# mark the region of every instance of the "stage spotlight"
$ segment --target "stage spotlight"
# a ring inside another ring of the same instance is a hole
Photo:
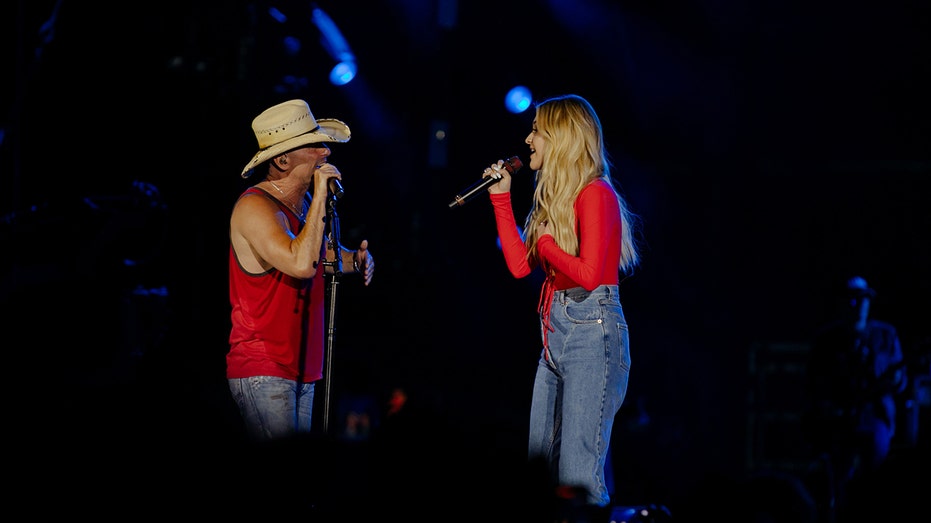
[[[354,79],[357,72],[357,67],[354,61],[343,61],[336,64],[331,71],[329,77],[332,84],[339,86],[347,84]]]
[[[355,58],[347,42],[331,18],[319,7],[314,7],[312,11],[312,20],[321,33],[321,41],[325,49],[332,58],[337,61],[337,65],[331,70],[330,81],[335,85],[344,85],[352,81],[357,72]]]
[[[279,23],[284,24],[287,20],[287,16],[281,11],[275,7],[270,7],[268,11],[269,15]]]
[[[530,90],[524,86],[514,86],[507,94],[505,98],[505,105],[506,109],[513,113],[521,113],[528,109],[532,102],[532,98]]]

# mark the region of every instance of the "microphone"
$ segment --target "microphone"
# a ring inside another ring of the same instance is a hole
[[[328,187],[330,192],[336,200],[341,199],[344,194],[344,190],[339,179],[335,178],[330,178],[328,181]]]
[[[500,181],[500,178],[489,176],[483,178],[478,182],[469,187],[455,197],[449,204],[449,208],[461,206],[492,185]],[[522,168],[522,162],[517,156],[513,156],[504,161],[503,168],[512,175]]]

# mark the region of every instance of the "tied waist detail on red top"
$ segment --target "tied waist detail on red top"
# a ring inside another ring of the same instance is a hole
[[[548,332],[555,332],[555,328],[552,324],[552,314],[553,306],[557,303],[568,304],[572,302],[579,303],[594,296],[601,299],[603,304],[614,302],[619,306],[619,288],[617,284],[602,284],[590,291],[583,287],[577,286],[563,289],[559,284],[558,279],[555,275],[551,275],[544,281],[538,303],[538,310],[540,317],[545,359],[550,362],[549,341]]]
[[[543,343],[548,359],[549,355],[548,348],[548,333],[554,330],[550,321],[550,315],[555,294],[555,275],[551,272],[547,270],[547,276],[541,288],[541,293],[538,302],[538,312],[540,316],[543,329]]]

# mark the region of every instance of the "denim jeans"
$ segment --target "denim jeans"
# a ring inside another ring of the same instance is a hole
[[[227,379],[234,400],[242,416],[248,436],[260,440],[284,438],[300,433],[310,433],[315,383],[306,383],[300,384],[293,380],[269,376],[256,376],[242,379]]]
[[[545,459],[558,486],[584,488],[588,496],[586,503],[603,507],[610,502],[610,493],[605,480],[605,471],[614,419],[626,395],[630,363],[627,326],[616,285],[603,285],[590,292],[577,288],[555,292],[549,321],[555,330],[548,333],[549,349],[545,348],[538,363],[533,389],[530,417],[529,454],[531,459]]]

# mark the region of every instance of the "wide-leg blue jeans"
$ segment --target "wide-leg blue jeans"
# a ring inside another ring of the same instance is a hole
[[[616,285],[603,285],[590,292],[582,288],[556,291],[549,319],[554,330],[547,334],[549,348],[544,347],[536,372],[530,412],[529,455],[531,459],[543,458],[549,464],[554,480],[560,486],[584,488],[588,494],[587,503],[604,507],[610,502],[610,494],[605,479],[605,470],[614,419],[624,400],[627,389],[630,364],[628,329]],[[545,327],[541,320],[541,336]]]

